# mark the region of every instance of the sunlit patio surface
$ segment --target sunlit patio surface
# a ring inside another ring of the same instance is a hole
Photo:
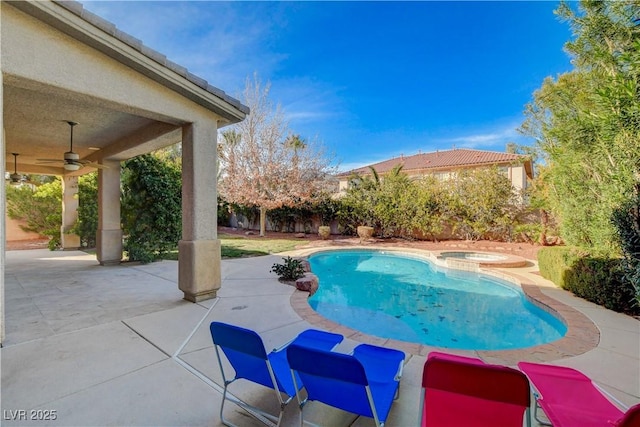
[[[0,352],[2,360],[2,425],[122,426],[220,426],[221,378],[208,328],[210,321],[219,320],[253,329],[261,335],[268,349],[278,347],[309,327],[341,332],[346,338],[335,350],[348,352],[362,341],[400,349],[407,353],[399,400],[393,405],[387,426],[418,426],[420,383],[425,356],[435,348],[366,336],[322,318],[306,307],[306,294],[279,282],[269,268],[282,259],[280,255],[222,261],[223,284],[217,298],[197,304],[184,301],[177,287],[178,262],[166,261],[144,265],[124,264],[113,267],[99,267],[94,256],[79,252],[54,252],[39,250],[7,251],[5,278],[6,342]],[[487,362],[514,365],[519,360],[559,364],[579,369],[626,407],[640,402],[640,322],[572,296],[534,273],[538,268],[532,264],[525,267],[498,270],[516,275],[535,294],[563,313],[574,313],[569,337],[558,345],[507,352],[454,352],[481,357]],[[373,421],[311,402],[306,410],[310,420],[326,426],[373,426]],[[240,380],[229,389],[236,395],[277,414],[273,391]],[[261,425],[235,405],[225,405],[225,416],[240,426]],[[283,426],[299,425],[297,404],[287,406]],[[50,417],[44,422],[33,415]]]

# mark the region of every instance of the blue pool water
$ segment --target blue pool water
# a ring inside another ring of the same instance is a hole
[[[332,251],[313,255],[309,259],[313,273],[319,277],[320,288],[309,300],[311,307],[324,317],[370,335],[453,349],[495,350],[523,348],[551,342],[564,336],[567,328],[559,319],[529,302],[519,287],[488,275],[439,267],[426,260],[415,256],[378,251]]]

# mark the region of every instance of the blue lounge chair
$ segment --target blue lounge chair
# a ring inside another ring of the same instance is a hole
[[[312,329],[304,331],[291,342],[267,354],[262,340],[256,332],[248,329],[220,322],[211,322],[210,330],[224,383],[224,388],[220,414],[222,422],[228,426],[234,426],[224,418],[223,411],[229,385],[240,378],[274,389],[280,406],[280,412],[277,417],[238,399],[233,401],[263,423],[270,425],[280,425],[285,407],[292,400],[296,393],[296,388],[303,385],[297,377],[295,386],[287,360],[286,353],[287,346],[294,343],[300,346],[319,349],[330,350],[343,340],[341,335]],[[224,370],[219,349],[223,352],[235,371],[235,375],[232,379],[228,380]]]
[[[307,398],[303,399],[298,391],[297,397],[301,412],[301,425],[304,425],[304,407],[308,401],[317,401],[356,414],[373,418],[377,426],[384,426],[394,399],[398,397],[399,385],[404,359],[404,352],[365,344],[358,345],[351,355],[303,347],[292,343],[287,350],[287,355],[292,372],[292,379],[299,389],[298,375],[307,391]]]

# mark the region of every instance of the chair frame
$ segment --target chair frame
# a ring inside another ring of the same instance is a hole
[[[612,395],[601,387],[579,370],[570,367],[557,365],[551,365],[529,362],[519,362],[518,366],[530,379],[530,384],[535,403],[533,413],[535,420],[542,425],[551,426],[554,422],[561,423],[561,420],[551,421],[559,415],[560,411],[554,410],[551,416],[545,411],[545,394],[534,381],[538,375],[544,375],[550,377],[557,377],[562,378],[560,374],[571,375],[576,375],[570,381],[581,381],[588,385],[583,387],[590,392],[599,393],[599,398],[603,403],[608,401],[607,405],[615,411],[619,413],[619,419],[615,421],[617,425],[624,425],[623,421],[630,417],[640,415],[640,404],[634,406],[625,410],[625,406]],[[542,374],[535,371],[541,368],[547,368],[554,372]],[[548,420],[540,419],[538,412],[539,410],[543,412]],[[558,403],[554,397],[549,397],[547,400],[551,401],[553,405]],[[563,379],[557,379],[558,383]],[[541,388],[548,388],[548,386],[544,386]]]
[[[375,404],[375,402],[364,367],[360,361],[352,354],[334,353],[337,357],[348,358],[356,362],[362,368],[356,374],[358,383],[364,387],[374,423],[378,427],[384,427],[385,423],[381,422]],[[305,423],[312,426],[319,427],[315,424],[304,419],[304,408],[309,401],[308,397],[302,399],[300,392],[301,388],[296,377],[296,370],[291,367],[291,374],[295,386],[297,399],[300,410],[300,426],[303,427]],[[402,375],[404,363],[404,357],[399,363],[398,369],[393,379],[399,383],[395,392],[393,400],[397,400],[399,396],[399,385]],[[320,350],[316,351],[327,353],[333,353]],[[294,343],[290,348],[297,347]]]
[[[274,390],[280,406],[280,411],[277,417],[255,406],[251,405],[232,395],[233,397],[232,401],[265,424],[276,427],[280,425],[286,405],[293,399],[293,396],[287,398],[286,400],[282,398],[282,393],[279,389],[272,366],[269,360],[265,360],[272,382]],[[238,427],[224,418],[224,404],[227,399],[228,387],[237,380],[242,378],[235,378],[228,380],[226,377],[219,351],[218,346],[214,345],[218,361],[224,384],[222,400],[220,411],[220,417],[223,424],[232,427]]]
[[[231,401],[246,411],[255,418],[266,425],[277,427],[281,424],[285,408],[293,399],[296,394],[289,396],[286,391],[280,389],[273,366],[268,356],[273,353],[284,351],[290,345],[306,333],[310,331],[324,335],[334,337],[337,342],[334,346],[344,338],[337,334],[316,330],[308,330],[304,331],[294,339],[267,353],[261,338],[255,331],[233,325],[225,324],[221,322],[212,322],[210,326],[215,351],[224,385],[223,389],[222,402],[220,408],[220,418],[223,424],[230,427],[238,427],[224,417],[224,404],[227,399]],[[261,341],[264,352],[264,358],[271,382],[270,388],[274,389],[279,406],[279,412],[278,417],[262,409],[250,404],[231,394],[228,390],[230,385],[242,377],[238,378],[236,373],[233,378],[229,379],[225,373],[219,347],[213,336],[213,325],[216,323],[224,325],[253,334]],[[294,387],[298,386],[294,380]],[[287,398],[283,398],[283,393]]]

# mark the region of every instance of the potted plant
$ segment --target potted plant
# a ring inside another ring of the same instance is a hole
[[[361,240],[367,240],[372,238],[373,236],[374,228],[370,226],[358,226],[357,229],[357,233]]]
[[[319,237],[323,240],[325,240],[329,239],[331,233],[330,228],[329,226],[323,225],[318,227],[318,233]]]

